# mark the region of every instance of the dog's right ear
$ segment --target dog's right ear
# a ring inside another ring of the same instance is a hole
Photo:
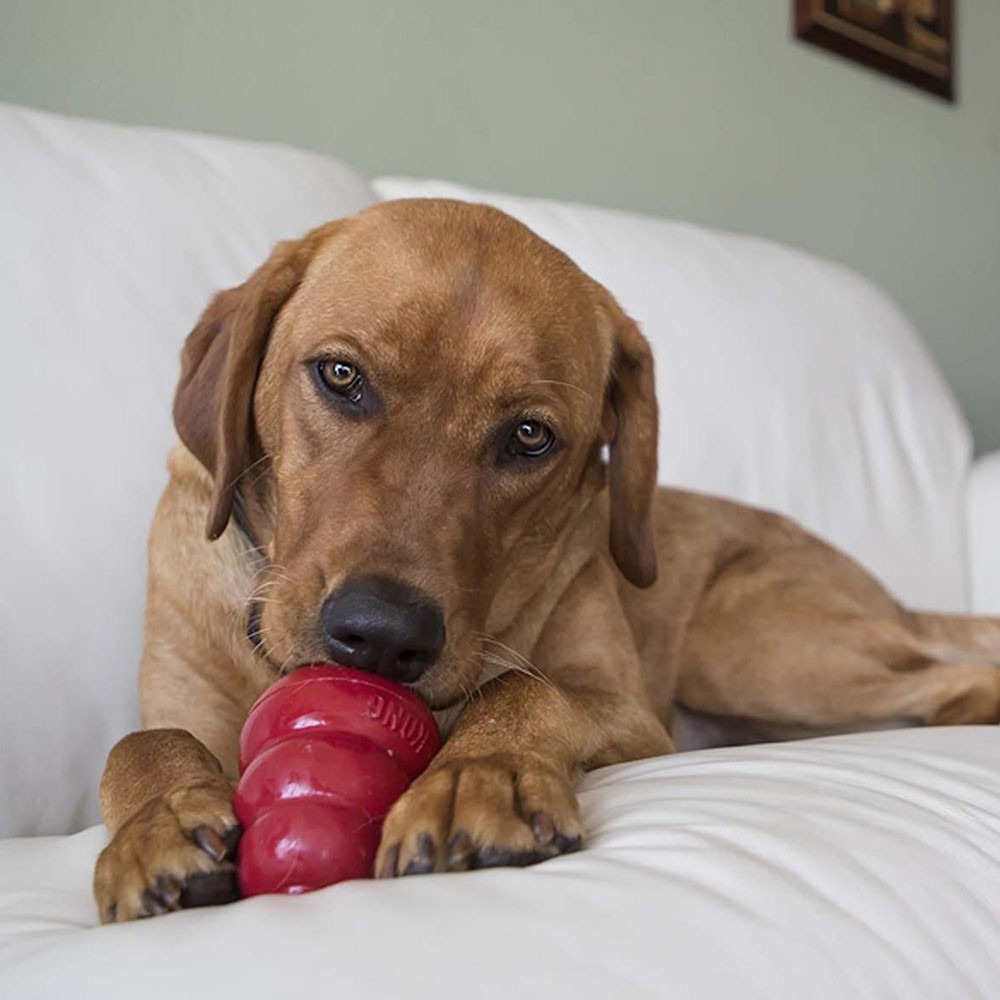
[[[282,307],[300,283],[310,259],[331,227],[320,227],[301,240],[279,243],[265,263],[243,284],[216,295],[185,342],[181,358],[181,374],[174,400],[173,419],[181,440],[214,478],[214,496],[207,524],[207,538],[216,540],[227,527],[239,479],[252,463],[258,446],[252,416],[254,389],[274,321]]]
[[[654,504],[657,481],[658,408],[656,398],[653,355],[649,344],[634,321],[628,317],[610,293],[598,284],[598,299],[601,311],[609,317],[613,333],[612,359],[606,390],[605,424],[611,432],[608,476],[610,505],[610,550],[622,574],[636,587],[650,587],[657,579],[657,565],[654,523]]]

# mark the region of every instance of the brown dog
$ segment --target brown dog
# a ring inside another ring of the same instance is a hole
[[[387,817],[377,864],[381,876],[533,862],[578,847],[582,833],[573,785],[587,768],[667,752],[674,700],[699,712],[750,721],[763,736],[904,720],[928,723],[996,722],[1000,709],[1000,622],[912,614],[902,609],[859,566],[781,517],[697,495],[656,488],[657,411],[650,348],[610,295],[557,250],[499,211],[453,201],[388,202],[279,246],[245,284],[216,296],[185,345],[174,416],[180,439],[152,530],[145,649],[140,678],[143,730],[125,738],[111,751],[100,795],[111,841],[97,863],[95,890],[102,921],[124,920],[234,896],[232,853],[237,827],[230,807],[238,733],[251,702],[278,676],[304,663],[331,659],[409,682],[435,709],[457,708],[446,747]]]

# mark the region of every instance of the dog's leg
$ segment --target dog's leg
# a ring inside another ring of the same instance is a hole
[[[784,666],[776,670],[776,660],[746,658],[734,664],[716,664],[714,670],[693,670],[682,678],[678,696],[686,707],[715,716],[753,720],[763,734],[814,730],[821,732],[887,723],[954,724],[997,723],[1000,719],[1000,669],[984,663],[921,661],[908,654],[890,667],[885,660],[842,646],[803,645],[799,660],[790,663],[785,650]]]
[[[1000,670],[991,665],[950,663],[932,665],[918,672],[914,677],[913,689],[907,695],[908,700],[917,707],[920,721],[934,725],[973,724],[992,724],[1000,722]]]
[[[966,615],[937,614],[920,612],[909,612],[908,619],[913,632],[933,648],[938,658],[947,660],[966,659],[982,660],[1000,665],[1000,618]]]
[[[594,559],[573,581],[548,621],[532,656],[540,674],[508,673],[484,685],[464,708],[444,749],[387,816],[375,870],[382,876],[533,863],[579,847],[583,833],[573,785],[586,768],[668,752],[674,748],[665,730],[654,717],[644,691],[638,656],[616,594],[610,567]]]
[[[239,828],[231,807],[233,787],[214,755],[189,732],[179,729],[152,729],[127,735],[111,751],[101,783],[100,796],[102,811],[112,839],[98,859],[93,883],[101,922],[123,921],[189,907],[230,901],[238,896],[233,859]]]

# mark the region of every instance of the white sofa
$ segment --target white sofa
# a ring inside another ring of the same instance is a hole
[[[276,146],[76,120],[0,104],[0,450],[3,557],[0,592],[0,855],[0,997],[186,997],[332,995],[359,997],[984,997],[1000,995],[1000,736],[992,727],[897,731],[747,748],[704,750],[604,770],[588,777],[581,792],[588,835],[585,851],[534,868],[344,884],[301,898],[269,897],[132,924],[99,928],[89,886],[93,861],[104,840],[94,794],[104,755],[116,738],[136,725],[135,675],[140,649],[145,537],[173,434],[168,415],[181,342],[212,290],[239,282],[276,241],[385,197],[440,195],[491,201],[524,220],[614,290],[654,343],[662,408],[661,479],[785,511],[864,561],[906,601],[926,608],[1000,610],[1000,455],[972,462],[968,425],[913,329],[879,290],[843,268],[772,243],[614,211],[482,193],[440,182],[365,178],[335,159]]]

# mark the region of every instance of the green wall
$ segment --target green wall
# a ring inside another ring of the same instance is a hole
[[[1000,445],[1000,0],[960,0],[960,101],[955,107],[789,39],[789,0],[335,0],[0,0],[0,99],[85,115],[279,140],[338,154],[370,174],[397,172],[453,179],[487,187],[625,207],[775,238],[849,263],[887,288],[922,331],[973,422],[980,451]]]

